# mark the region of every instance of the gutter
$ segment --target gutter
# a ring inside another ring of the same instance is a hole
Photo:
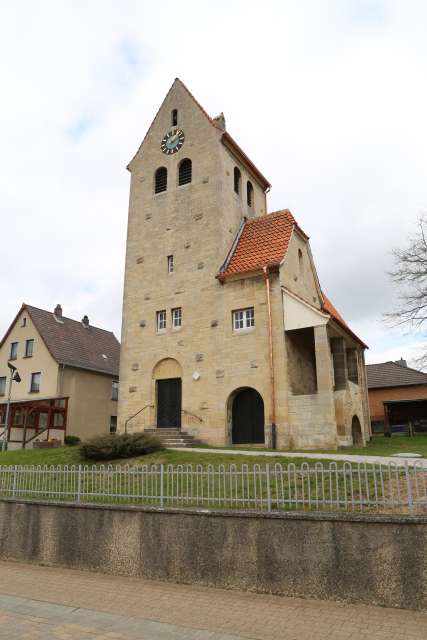
[[[265,192],[266,190],[271,188],[271,185],[267,179],[263,175],[230,135],[228,132],[224,132],[221,138],[222,142],[227,149],[232,152],[234,156],[244,164],[249,170]]]

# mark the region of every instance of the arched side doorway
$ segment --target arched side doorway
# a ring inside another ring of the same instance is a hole
[[[363,446],[363,439],[361,425],[358,417],[355,415],[352,420],[352,431],[353,445],[356,446]]]
[[[181,428],[182,388],[182,371],[181,367],[177,361],[171,358],[166,358],[157,363],[153,371],[153,379],[155,383],[156,411],[156,418],[157,428]]]
[[[244,388],[234,393],[231,398],[232,404],[231,412],[232,424],[232,444],[264,444],[265,440],[264,427],[264,403],[260,394],[254,388]]]

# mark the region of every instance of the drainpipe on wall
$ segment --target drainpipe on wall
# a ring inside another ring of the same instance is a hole
[[[269,348],[270,381],[271,395],[271,444],[273,449],[276,449],[277,430],[276,427],[276,412],[275,385],[274,366],[273,345],[272,322],[271,299],[270,282],[268,269],[266,265],[263,270],[266,287],[267,298],[268,318]]]

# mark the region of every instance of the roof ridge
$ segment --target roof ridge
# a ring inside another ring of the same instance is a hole
[[[27,308],[31,308],[49,314],[55,315],[53,311],[52,311],[31,305],[25,303],[23,306]],[[114,332],[101,328],[103,327],[98,327],[92,324],[88,324],[88,328],[92,328],[101,331],[114,335]],[[77,323],[78,324],[82,324],[81,320],[77,320],[73,318],[71,318],[67,316],[62,316],[62,319]]]
[[[376,363],[367,364],[366,366],[378,366],[387,364],[391,364],[405,371],[413,371],[413,372],[427,376],[427,372],[422,371],[408,366],[402,365],[398,362],[396,362],[392,360],[387,360],[387,361]]]
[[[184,89],[200,109],[214,127],[217,128],[213,120],[202,106],[190,91],[181,79],[176,76],[172,83],[154,116],[136,152],[126,167],[128,171],[131,164],[138,154],[142,147],[147,137],[148,133],[153,125],[159,113],[172,90],[176,82],[180,83]]]

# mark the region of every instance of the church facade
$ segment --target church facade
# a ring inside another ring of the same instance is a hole
[[[223,114],[211,119],[181,81],[176,78],[128,169],[131,175],[120,368],[119,430],[133,431],[176,427],[211,445],[237,444],[275,446],[282,448],[316,448],[365,443],[370,434],[363,342],[354,334],[321,290],[307,236],[288,210],[267,213],[267,193],[271,185],[226,130]]]

